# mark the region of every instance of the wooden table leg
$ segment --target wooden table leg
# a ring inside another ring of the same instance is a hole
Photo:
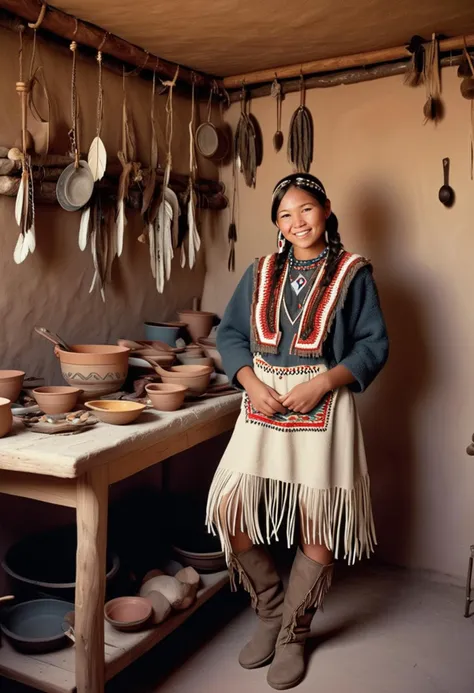
[[[77,520],[78,544],[76,566],[75,625],[76,647],[76,679],[77,693],[103,693],[105,681],[104,646],[104,619],[103,612],[105,593],[108,497],[108,482],[107,465],[102,465],[79,477],[77,483]]]

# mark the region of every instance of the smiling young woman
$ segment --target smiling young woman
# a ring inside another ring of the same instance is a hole
[[[256,634],[240,653],[239,661],[245,668],[255,668],[273,660],[266,679],[278,691],[298,685],[305,673],[304,645],[313,615],[330,587],[334,561],[341,551],[350,564],[373,551],[376,542],[370,499],[370,485],[362,435],[353,393],[365,390],[385,364],[389,352],[387,335],[369,260],[344,250],[338,230],[338,223],[321,181],[309,174],[291,174],[277,183],[272,196],[271,217],[278,230],[278,253],[258,259],[247,269],[226,309],[218,331],[217,344],[228,376],[244,389],[242,409],[232,437],[214,477],[209,494],[207,520],[209,527],[218,531],[232,576],[235,571],[250,594],[259,618]],[[285,522],[288,545],[292,545],[298,528],[299,542],[286,595],[271,557],[263,545],[277,537]]]

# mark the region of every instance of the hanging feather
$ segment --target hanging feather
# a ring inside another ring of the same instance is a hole
[[[154,277],[156,280],[156,238],[155,229],[153,224],[149,224],[148,229],[149,244],[150,262],[153,279]]]
[[[425,124],[429,121],[437,122],[442,119],[444,112],[444,107],[440,97],[441,91],[440,62],[439,64],[439,44],[435,34],[433,34],[431,44],[426,47],[425,51],[424,74],[424,80],[426,87],[426,92],[427,100],[424,106],[423,111],[425,118]]]
[[[96,136],[93,140],[90,146],[88,156],[88,163],[92,173],[94,181],[97,181],[102,179],[105,173],[107,162],[107,153],[103,142],[99,136]]]
[[[31,166],[29,164],[28,171],[28,211],[27,228],[25,237],[30,253],[34,253],[36,246],[35,217],[34,188],[33,178]]]
[[[421,36],[416,35],[411,38],[410,42],[406,47],[411,54],[411,58],[404,76],[404,84],[411,87],[416,87],[423,83],[424,79],[424,61],[425,57],[424,40]]]
[[[188,207],[187,212],[188,230],[188,263],[191,270],[193,268],[196,260],[196,254],[200,247],[200,240],[197,227],[196,214],[196,195],[194,191],[194,187],[190,183],[188,191]]]
[[[123,251],[124,232],[127,222],[125,214],[125,204],[123,199],[118,201],[117,207],[116,230],[116,238],[117,256],[120,257]]]
[[[116,240],[117,256],[120,257],[123,251],[124,233],[126,224],[125,201],[127,199],[130,185],[130,178],[133,167],[133,162],[127,162],[122,151],[118,152],[118,157],[122,165],[122,172],[119,181],[116,214]]]
[[[83,209],[81,216],[79,231],[78,242],[80,250],[83,251],[86,249],[88,242],[89,234],[90,218],[91,210],[90,205]]]
[[[313,158],[313,147],[314,133],[313,122],[311,113],[305,104],[305,90],[303,77],[301,75],[300,82],[300,105],[293,114],[291,119],[289,131],[287,152],[289,161],[293,166],[294,172],[309,172]]]
[[[237,127],[234,140],[234,153],[239,171],[243,174],[247,187],[255,187],[256,183],[256,171],[258,163],[257,141],[257,137],[254,125],[247,112],[247,101],[245,89],[242,89],[241,96],[241,115]]]
[[[22,173],[19,187],[16,198],[15,209],[15,219],[18,226],[22,227],[22,221],[24,198],[24,194],[25,178]]]
[[[23,234],[24,233],[20,233],[14,250],[14,262],[17,264],[21,264],[25,260],[28,255],[29,251],[28,245]]]

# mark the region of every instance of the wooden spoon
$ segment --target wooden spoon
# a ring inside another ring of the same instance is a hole
[[[51,332],[43,327],[37,327],[35,326],[34,330],[40,335],[57,346],[64,351],[68,351],[68,352],[72,351],[72,350],[63,339],[56,334]]]
[[[439,194],[439,199],[445,207],[449,207],[453,205],[455,194],[453,188],[449,184],[449,168],[450,162],[449,158],[443,158],[444,185],[440,187]]]

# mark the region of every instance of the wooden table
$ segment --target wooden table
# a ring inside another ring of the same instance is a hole
[[[227,581],[226,571],[205,577],[196,602],[189,610],[175,614],[160,626],[137,633],[119,633],[104,622],[103,611],[105,588],[108,499],[108,487],[174,455],[233,428],[239,411],[241,395],[237,394],[206,400],[169,414],[147,410],[137,423],[126,426],[109,426],[100,423],[88,431],[73,436],[53,436],[26,431],[21,427],[15,428],[13,434],[0,440],[0,492],[39,500],[53,504],[76,508],[78,543],[76,566],[75,626],[76,646],[54,653],[27,656],[17,653],[4,638],[0,650],[0,674],[50,693],[103,693],[105,682],[163,638],[183,621]]]

